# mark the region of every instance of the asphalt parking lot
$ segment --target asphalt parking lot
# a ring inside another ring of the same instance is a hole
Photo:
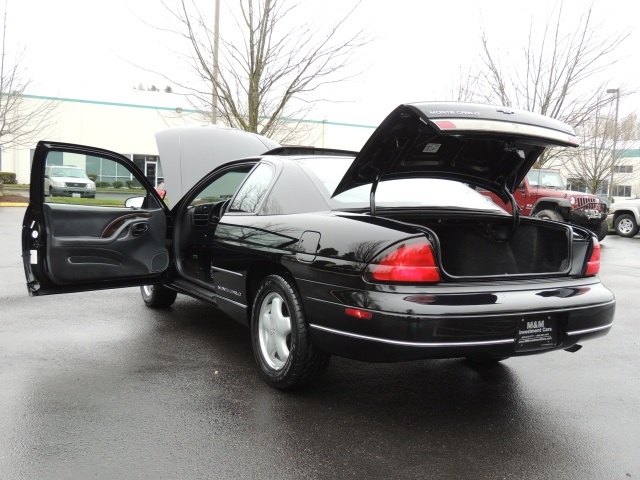
[[[557,352],[534,357],[509,359],[501,365],[479,368],[457,359],[391,364],[370,364],[335,358],[327,373],[307,391],[284,394],[264,384],[255,368],[247,329],[219,315],[216,310],[182,295],[171,310],[156,311],[145,308],[137,288],[33,298],[28,298],[20,256],[20,227],[24,208],[0,208],[0,479],[169,478],[193,479],[210,478],[310,479],[368,478],[473,479],[640,479],[640,236],[629,240],[611,235],[602,242],[601,281],[615,293],[618,302],[615,324],[609,336],[588,343],[577,353]]]

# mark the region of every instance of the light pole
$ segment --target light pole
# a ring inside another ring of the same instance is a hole
[[[616,94],[616,105],[615,114],[614,133],[612,154],[611,161],[610,181],[609,188],[609,204],[611,205],[613,202],[613,185],[615,165],[616,155],[616,151],[618,131],[618,116],[620,93],[620,88],[614,89],[607,89],[607,94]]]

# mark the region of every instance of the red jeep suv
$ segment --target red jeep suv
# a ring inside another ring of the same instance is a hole
[[[561,176],[557,171],[540,169],[532,169],[527,174],[523,181],[515,191],[513,196],[523,215],[576,224],[588,228],[596,234],[599,240],[605,239],[608,229],[606,218],[608,210],[607,203],[596,195],[567,190]],[[505,205],[498,196],[488,191],[482,193],[491,197],[495,203],[511,212],[511,205]]]

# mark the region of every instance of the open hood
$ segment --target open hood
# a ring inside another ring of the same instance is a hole
[[[167,193],[172,205],[176,204],[203,176],[224,163],[237,159],[259,155],[280,146],[277,142],[260,135],[232,128],[210,125],[198,125],[167,128],[156,133],[156,141],[159,153]]]
[[[338,185],[333,196],[360,185],[373,184],[373,192],[378,181],[408,178],[439,178],[459,181],[484,188],[494,192],[506,202],[545,148],[551,146],[574,147],[578,145],[574,130],[564,123],[541,115],[504,107],[466,103],[448,102],[429,102],[400,105],[379,126],[366,143]]]

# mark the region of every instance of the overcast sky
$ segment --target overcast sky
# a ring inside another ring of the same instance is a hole
[[[479,0],[436,1],[426,0],[364,0],[347,26],[352,30],[366,27],[374,40],[359,52],[357,66],[363,73],[355,80],[324,91],[324,96],[344,102],[319,104],[310,118],[375,125],[399,103],[436,99],[445,101],[447,88],[456,77],[461,65],[479,65],[480,31],[484,27],[492,41],[504,49],[525,42],[531,17],[545,19],[557,1]],[[131,102],[133,87],[141,83],[163,89],[169,82],[158,76],[136,67],[132,63],[171,74],[181,68],[170,53],[171,46],[177,47],[177,39],[147,26],[144,21],[156,25],[169,25],[170,18],[158,0],[7,0],[7,35],[10,51],[18,45],[26,49],[25,66],[36,84],[31,93],[44,95],[126,102]],[[622,85],[638,89],[640,76],[640,2],[636,0],[594,0],[595,24],[602,24],[603,31],[612,33],[627,28],[635,29],[619,53],[621,61],[606,73],[612,89]],[[320,25],[328,25],[354,4],[352,0],[305,0],[297,14],[307,15]],[[577,19],[590,4],[585,0],[564,0],[564,9]],[[624,99],[621,112],[640,110],[640,95]],[[225,17],[225,3],[237,0],[223,0],[222,31],[229,28],[230,16]],[[212,14],[214,0],[201,1],[203,12]],[[164,104],[179,103],[174,98],[158,95]]]

